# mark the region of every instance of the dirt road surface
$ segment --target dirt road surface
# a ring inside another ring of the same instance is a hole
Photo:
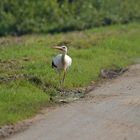
[[[140,65],[138,64],[133,66],[124,74],[122,76],[107,82],[96,88],[87,95],[87,97],[79,101],[74,102],[57,108],[45,114],[41,120],[36,122],[26,130],[11,137],[5,140],[140,140]]]

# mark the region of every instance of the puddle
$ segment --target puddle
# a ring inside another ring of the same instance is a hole
[[[84,91],[76,90],[72,90],[68,91],[63,91],[59,92],[57,96],[55,96],[54,101],[54,102],[59,103],[67,103],[77,100],[81,98],[84,98],[85,96],[85,92]]]

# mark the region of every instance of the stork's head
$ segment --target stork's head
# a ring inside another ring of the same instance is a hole
[[[56,46],[52,48],[57,49],[65,53],[67,53],[67,47],[65,46]]]

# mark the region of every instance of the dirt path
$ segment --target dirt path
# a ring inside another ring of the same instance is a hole
[[[104,84],[90,92],[86,98],[76,102],[59,107],[55,109],[47,114],[39,121],[35,123],[28,129],[5,140],[140,140],[140,64],[133,66],[122,76],[112,80]]]

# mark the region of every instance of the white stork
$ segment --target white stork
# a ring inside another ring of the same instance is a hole
[[[67,47],[65,46],[56,46],[52,48],[62,51],[61,52],[63,53],[59,54],[52,59],[52,68],[56,69],[59,73],[59,76],[60,84],[61,86],[61,81],[63,85],[65,78],[67,70],[71,65],[72,63],[72,58],[71,57],[67,55]],[[63,75],[62,82],[61,80],[61,70],[64,74]]]

